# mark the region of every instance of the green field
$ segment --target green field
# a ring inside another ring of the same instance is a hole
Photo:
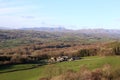
[[[69,69],[78,70],[81,68],[79,67],[85,66],[91,69],[93,69],[101,67],[105,64],[109,64],[114,68],[119,68],[120,66],[120,56],[112,56],[104,57],[100,57],[94,56],[96,57],[84,57],[83,59],[75,61],[68,62],[64,62],[53,64],[52,65],[63,68],[63,69],[67,70]],[[46,71],[45,69],[49,68],[50,65],[43,65],[45,66],[40,66],[40,67],[28,70],[14,71],[16,72],[1,73],[0,76],[0,80],[37,80],[41,77],[46,76],[45,71]],[[20,67],[24,67],[20,65],[14,65],[13,67],[6,69],[8,70],[13,68],[15,69],[19,69]],[[29,63],[29,65],[27,64],[25,65],[24,66],[31,66]]]
[[[7,65],[3,66],[0,66],[0,73],[3,73],[15,71],[24,70],[36,67],[38,67],[38,64],[19,64],[17,65],[13,65],[5,66]]]

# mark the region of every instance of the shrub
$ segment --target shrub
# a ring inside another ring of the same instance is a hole
[[[82,69],[81,67],[81,70],[77,72],[73,71],[74,70],[69,70],[61,75],[56,77],[54,77],[51,79],[49,80],[120,80],[120,74],[119,69],[114,69],[109,65],[107,64],[105,65],[101,68],[96,69],[91,71],[91,70],[88,69],[83,67]]]

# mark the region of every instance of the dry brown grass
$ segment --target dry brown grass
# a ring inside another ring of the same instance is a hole
[[[120,73],[118,69],[117,70],[115,69],[111,69],[113,68],[109,65],[107,64],[105,65],[101,68],[99,68],[92,70],[92,71],[84,67],[79,70],[81,71],[76,72],[72,70],[69,70],[57,76],[54,76],[50,78],[49,76],[49,80],[119,80],[120,78]]]

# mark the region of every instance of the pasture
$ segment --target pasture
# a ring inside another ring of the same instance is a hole
[[[22,70],[13,72],[1,73],[0,74],[0,80],[37,80],[41,77],[43,77],[47,75],[47,73],[46,75],[47,68],[49,72],[49,68],[52,68],[50,67],[51,65],[54,66],[59,67],[64,70],[68,70],[71,69],[76,71],[80,70],[80,68],[84,66],[90,68],[88,69],[93,69],[101,67],[106,64],[110,64],[113,68],[119,68],[120,66],[120,56],[113,56],[101,57],[96,56],[92,57],[84,57],[83,59],[69,62],[62,62],[54,64],[47,65],[41,66],[37,68],[26,70]],[[12,70],[17,69],[19,69],[33,66],[33,64],[29,65],[31,64],[24,64],[19,65],[15,65],[11,67],[8,67],[6,70],[6,66],[4,70],[4,68],[0,69],[0,73],[1,71],[5,72],[3,71],[8,71],[14,69]],[[54,70],[54,67],[53,68]]]

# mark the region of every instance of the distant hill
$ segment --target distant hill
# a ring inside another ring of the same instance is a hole
[[[110,33],[114,34],[112,33],[119,34],[120,34],[120,30],[114,29],[79,29],[81,30],[76,30],[82,33],[105,33],[112,34]]]
[[[13,29],[8,28],[4,27],[0,27],[0,43],[8,43],[6,42],[12,43],[10,42],[14,41],[16,45],[16,43],[20,43],[21,45],[21,43],[25,44],[23,43],[40,42],[38,41],[43,42],[56,41],[56,42],[60,41],[61,43],[61,41],[66,42],[73,42],[88,43],[102,41],[116,40],[120,40],[120,30],[110,29],[87,29],[73,30],[67,29],[63,27],[41,27],[29,28]],[[4,45],[5,44],[0,44],[0,45]]]
[[[98,42],[106,42],[116,40],[120,40],[120,30],[100,29],[87,29],[75,30],[71,30],[60,27],[56,28],[40,27],[42,28],[28,28],[20,29],[14,30],[16,29],[10,30],[12,29],[6,29],[8,30],[4,29],[0,30],[0,48],[2,48],[12,46],[18,46],[24,44],[37,43],[56,42],[65,42],[65,43],[67,42],[81,44],[86,44]]]
[[[38,27],[26,28],[28,27],[16,29],[14,28],[4,27],[0,27],[0,30],[27,30],[40,31],[45,31],[50,32],[48,31],[53,32],[72,32],[79,33],[92,34],[99,34],[97,33],[102,34],[120,34],[120,30],[114,29],[82,29],[74,30],[65,28],[60,26],[61,27],[57,26],[59,27]]]
[[[89,33],[95,34],[93,33],[97,34],[95,33],[109,34],[120,34],[120,30],[114,29],[83,29],[75,30],[69,29],[62,27],[54,27],[56,28],[52,27],[35,27],[33,28],[22,28],[19,30],[29,30],[42,31],[49,31],[47,32],[51,31],[49,32],[53,31],[57,31],[61,32],[59,31],[65,32],[63,31],[68,32],[73,32],[82,33],[91,34]]]
[[[68,30],[66,28],[62,27],[54,27],[56,28],[50,27],[36,27],[32,28],[22,28],[19,30],[30,30],[43,31],[63,31]]]
[[[5,27],[1,27],[0,25],[0,30],[12,30],[14,28]]]

